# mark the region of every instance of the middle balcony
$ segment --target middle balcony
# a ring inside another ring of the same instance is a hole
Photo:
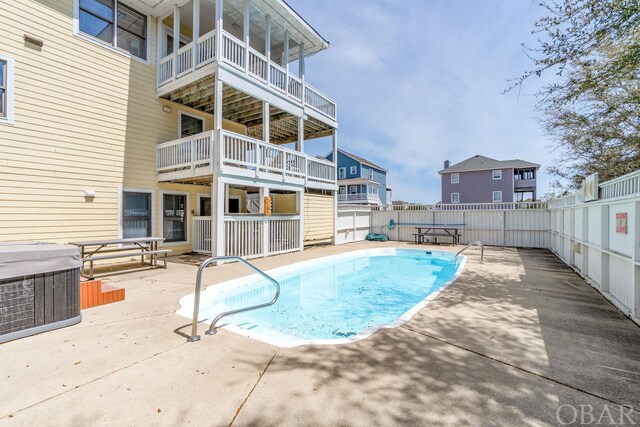
[[[156,145],[156,156],[157,177],[159,182],[210,183],[215,169],[219,168],[219,174],[233,177],[277,183],[294,186],[330,190],[337,190],[337,185],[335,164],[297,151],[228,131],[223,130],[218,133],[210,131]]]

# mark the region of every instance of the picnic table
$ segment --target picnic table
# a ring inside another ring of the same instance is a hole
[[[413,233],[415,240],[415,244],[420,244],[425,243],[425,237],[434,237],[434,244],[438,244],[437,239],[439,237],[452,238],[452,245],[458,245],[461,234],[459,233],[460,227],[459,225],[424,225],[415,227],[417,232]]]
[[[168,249],[158,249],[158,243],[164,241],[164,238],[158,237],[141,237],[139,238],[133,238],[113,239],[71,242],[68,244],[80,247],[81,256],[83,263],[81,270],[81,274],[90,279],[94,279],[94,262],[102,260],[139,256],[141,257],[141,263],[145,265],[145,257],[149,257],[149,265],[153,267],[158,266],[158,255],[164,255],[163,269],[167,267],[167,255],[172,251]],[[85,270],[84,266],[87,261],[89,264],[89,275],[85,274]]]

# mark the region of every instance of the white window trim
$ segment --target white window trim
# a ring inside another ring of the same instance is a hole
[[[7,72],[6,79],[6,117],[0,117],[0,124],[14,125],[14,94],[15,90],[14,77],[14,70],[15,62],[13,58],[0,54],[0,60],[6,61],[6,68]]]
[[[201,199],[204,198],[210,198],[211,200],[211,193],[197,193],[197,216],[202,217],[204,216],[202,212],[200,211],[201,203]]]
[[[374,173],[373,169],[368,169],[368,177],[371,181],[372,179],[373,181]]]
[[[454,204],[458,204],[460,203],[459,198],[459,193],[451,193],[450,200],[451,203]],[[454,201],[454,195],[457,195],[457,201]]]
[[[357,174],[357,166],[350,166],[350,175],[352,175]]]
[[[192,219],[190,208],[190,193],[186,192],[166,190],[160,190],[160,207],[161,213],[160,228],[160,236],[163,237],[164,235],[164,220],[164,214],[163,197],[165,194],[172,195],[181,195],[185,196],[186,203],[185,208],[185,222],[187,226],[186,235],[186,241],[168,242],[164,242],[160,243],[160,246],[170,246],[189,245],[191,241],[190,237],[192,229],[191,223]]]
[[[350,187],[349,185],[349,194],[359,194],[359,186],[355,185],[351,185]],[[355,191],[351,191],[354,189],[355,189]]]
[[[151,195],[151,237],[155,237],[155,225],[156,221],[155,202],[155,190],[151,189],[140,188],[124,187],[120,187],[118,193],[118,238],[121,239],[123,238],[123,214],[122,210],[123,206],[123,193],[128,192],[147,193]]]
[[[162,28],[162,42],[161,40],[163,50],[161,50],[161,57],[164,58],[166,57],[167,48],[166,43],[167,36],[173,36],[173,29],[163,23]],[[186,36],[180,33],[180,41],[186,44],[188,44],[193,41]],[[170,12],[170,13],[159,21],[164,21],[165,18],[171,15],[174,12]]]
[[[345,179],[346,177],[346,167],[340,167],[338,170],[338,179]]]
[[[450,179],[450,183],[453,184],[458,184],[459,182],[459,173],[451,173]],[[456,179],[454,181],[454,177],[455,175]]]
[[[492,170],[492,179],[495,180],[501,180],[502,178],[502,170]],[[499,172],[498,176],[496,178],[495,172]]]
[[[148,65],[152,63],[151,59],[152,55],[151,48],[151,16],[142,12],[136,7],[132,5],[127,1],[121,0],[116,0],[116,8],[118,2],[121,2],[135,11],[145,16],[147,25],[146,34],[146,45],[145,49],[147,54],[147,59],[140,58],[124,50],[84,33],[80,31],[79,26],[80,4],[80,0],[74,0],[73,7],[73,32],[74,36],[92,43],[113,52],[121,55],[127,58],[136,60],[144,64]],[[113,31],[117,31],[116,27]]]
[[[235,215],[242,214],[242,204],[241,203],[242,197],[239,195],[227,195],[225,199],[225,215]],[[238,200],[239,209],[241,212],[235,213],[229,213],[229,203],[228,203],[231,199]],[[272,201],[272,212],[273,210],[274,202],[275,198],[271,197]],[[245,209],[246,211],[246,207],[245,205]]]
[[[492,194],[492,199],[493,203],[502,203],[502,191],[493,191]],[[500,200],[496,200],[496,195],[499,194]]]
[[[203,132],[205,132],[206,126],[206,117],[204,116],[182,110],[178,110],[178,138],[181,138],[182,132],[182,116],[184,115],[197,119],[201,120],[203,124]]]

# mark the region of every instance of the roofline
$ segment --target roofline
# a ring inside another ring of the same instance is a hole
[[[357,162],[361,165],[362,165],[362,161],[359,160],[353,157],[356,156],[356,155],[338,148],[336,151],[341,152],[349,157],[353,160]],[[374,164],[367,160],[363,158],[367,163],[367,166],[369,166],[375,169],[377,169],[386,173],[389,171],[379,166]],[[329,155],[333,154],[333,152],[329,152],[324,158],[328,158]],[[337,160],[333,162],[337,165]]]
[[[308,22],[292,7],[284,0],[280,0],[283,5],[287,8],[288,8],[290,12],[296,16],[313,32],[323,41],[325,45],[325,49],[331,47],[331,46],[330,42],[326,39]]]
[[[452,173],[471,172],[489,170],[497,170],[496,168],[490,167],[489,168],[473,169],[468,169],[456,171],[447,171],[449,168],[441,170],[437,172],[438,174],[447,173]],[[501,167],[497,169],[524,169],[519,167],[517,168],[512,166],[510,167]],[[541,166],[542,165],[533,164],[536,165],[535,168],[537,171]]]

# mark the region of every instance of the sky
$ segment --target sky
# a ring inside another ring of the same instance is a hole
[[[338,102],[339,147],[366,158],[388,170],[387,181],[393,188],[393,199],[419,203],[434,203],[440,201],[440,171],[446,159],[456,163],[477,154],[501,160],[517,158],[542,165],[538,178],[538,195],[544,195],[552,178],[544,170],[554,158],[549,139],[540,126],[535,96],[543,82],[538,77],[526,82],[521,91],[503,92],[510,84],[509,80],[519,76],[532,65],[520,44],[535,45],[536,36],[531,34],[535,22],[545,11],[533,0],[286,0],[331,44],[331,48],[306,59],[305,80]],[[326,154],[330,149],[329,141],[311,141],[304,145],[309,154]]]

